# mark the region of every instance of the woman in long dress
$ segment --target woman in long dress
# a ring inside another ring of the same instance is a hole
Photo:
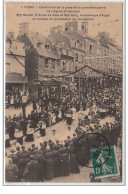
[[[79,173],[80,172],[78,162],[75,155],[74,151],[75,147],[74,149],[74,144],[72,143],[71,142],[69,147],[70,159],[70,173]]]

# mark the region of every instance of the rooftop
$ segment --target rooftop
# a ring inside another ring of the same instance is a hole
[[[54,53],[51,51],[53,50],[47,49],[44,47],[38,46],[38,43],[42,44],[46,44],[51,45],[50,41],[44,36],[40,34],[33,32],[29,31],[27,35],[29,39],[40,56],[44,56],[45,57],[54,59],[58,59]]]

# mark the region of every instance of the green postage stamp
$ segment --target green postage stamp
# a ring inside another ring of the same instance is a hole
[[[94,170],[94,174],[95,178],[97,178],[102,177],[102,178],[110,176],[118,175],[118,168],[115,152],[115,147],[113,146],[109,146],[111,147],[103,147],[96,149],[98,148],[95,148],[91,149],[91,154]]]

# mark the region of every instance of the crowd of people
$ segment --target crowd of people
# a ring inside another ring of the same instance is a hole
[[[23,94],[23,92],[17,89],[12,90],[10,91],[11,90],[6,90],[6,95],[5,99],[6,107],[10,107],[11,106],[15,107],[15,109],[20,109],[22,105],[22,95],[24,95],[24,94],[28,96],[28,100],[29,98],[28,91],[26,90]]]
[[[7,147],[11,146],[10,141],[16,138],[20,145],[10,148],[10,154],[6,156],[6,181],[11,182],[23,181],[28,182],[36,182],[48,180],[61,176],[67,176],[71,173],[80,173],[79,164],[75,155],[75,145],[78,138],[85,133],[97,132],[105,136],[109,142],[110,145],[117,145],[118,139],[121,135],[122,125],[122,88],[115,86],[117,87],[106,88],[103,90],[99,89],[95,90],[91,90],[86,94],[81,92],[81,98],[75,93],[68,92],[60,95],[58,99],[57,96],[53,102],[50,98],[49,100],[35,99],[33,102],[33,108],[32,113],[25,117],[21,114],[18,116],[14,115],[14,118],[6,117],[6,134],[7,136],[5,146]],[[40,142],[40,147],[38,147],[33,143],[30,148],[26,149],[23,143],[23,136],[26,136],[26,141],[34,142],[34,138],[33,133],[39,130],[41,136],[47,135],[47,128],[56,123],[66,120],[68,125],[70,125],[76,112],[78,112],[78,126],[73,134],[73,139],[69,135],[64,141],[60,143],[58,139],[55,143],[51,139],[48,141]],[[105,116],[114,117],[115,123],[105,122],[103,126],[100,125],[100,119],[107,117]],[[88,163],[91,155],[87,154],[84,159]],[[80,156],[83,157],[83,153],[79,153]],[[23,135],[16,136],[16,134],[21,134]],[[82,148],[85,150],[86,148]]]

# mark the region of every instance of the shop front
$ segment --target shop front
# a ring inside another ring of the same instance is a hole
[[[17,73],[8,73],[6,76],[5,80],[6,82],[6,92],[9,92],[9,90],[11,94],[12,93],[16,91],[23,93],[24,93],[25,90],[28,82],[28,80],[26,76],[22,76],[21,74]]]

